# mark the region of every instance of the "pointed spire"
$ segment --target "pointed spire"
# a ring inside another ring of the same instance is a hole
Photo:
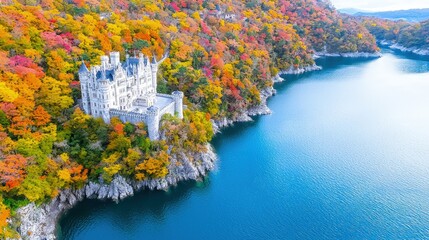
[[[85,64],[83,60],[82,59],[82,63],[79,69],[79,73],[88,73],[89,71]]]
[[[147,67],[150,63],[150,59],[149,56],[146,55],[145,67],[146,65]]]

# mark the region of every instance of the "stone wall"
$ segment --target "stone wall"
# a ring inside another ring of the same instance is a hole
[[[124,110],[111,109],[110,112],[110,117],[117,117],[123,122],[129,122],[135,124],[141,122],[147,123],[148,119],[147,115],[145,114],[133,112],[123,111]]]
[[[175,102],[172,102],[169,104],[164,108],[160,110],[160,116],[164,115],[164,114],[168,113],[174,116],[175,112]]]

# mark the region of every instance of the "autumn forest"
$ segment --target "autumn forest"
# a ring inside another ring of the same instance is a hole
[[[150,178],[162,178],[167,175],[171,155],[183,151],[205,151],[214,134],[211,122],[226,119],[235,120],[248,108],[259,105],[261,101],[260,91],[273,85],[273,79],[280,71],[312,66],[314,53],[378,52],[375,37],[370,33],[387,35],[400,41],[415,34],[397,36],[396,30],[379,29],[373,20],[362,21],[349,16],[340,15],[327,0],[272,0],[268,1],[198,0],[162,1],[126,0],[7,0],[0,3],[0,234],[0,238],[17,236],[16,227],[8,224],[17,209],[31,202],[42,204],[57,196],[61,190],[82,187],[89,181],[108,183],[117,174],[139,181]],[[150,141],[144,123],[135,125],[114,119],[108,124],[87,115],[79,108],[80,89],[77,73],[82,60],[88,67],[100,63],[100,56],[118,50],[122,56],[143,54],[159,58],[168,50],[170,55],[161,66],[157,92],[168,93],[177,90],[183,91],[185,95],[184,103],[187,107],[183,121],[174,116],[164,116],[161,123],[162,141]]]

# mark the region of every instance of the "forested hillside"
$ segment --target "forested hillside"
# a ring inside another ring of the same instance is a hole
[[[228,0],[183,0],[179,1],[107,0],[26,0],[14,1],[2,1],[0,11],[0,136],[0,236],[12,236],[14,231],[6,222],[17,208],[31,202],[42,203],[56,196],[62,189],[82,187],[88,180],[109,182],[115,174],[119,174],[138,180],[164,177],[168,172],[170,154],[185,149],[203,151],[213,135],[210,119],[234,119],[247,108],[260,104],[260,90],[272,86],[272,78],[280,71],[314,64],[312,56],[315,51],[340,52],[377,52],[374,38],[360,23],[350,18],[340,16],[328,2],[321,0],[236,1]],[[80,95],[76,72],[82,60],[88,65],[99,64],[99,57],[111,51],[133,54],[143,53],[147,55],[161,57],[168,49],[171,55],[163,64],[160,73],[159,92],[184,91],[187,108],[183,122],[172,116],[164,118],[165,141],[149,142],[144,124],[136,126],[113,119],[110,125],[86,115],[75,106]]]
[[[374,18],[362,18],[363,23],[374,36],[379,40],[384,40],[393,42],[398,44],[406,48],[426,49],[429,50],[429,20],[424,21],[419,23],[412,23],[404,21],[395,21],[385,20]]]

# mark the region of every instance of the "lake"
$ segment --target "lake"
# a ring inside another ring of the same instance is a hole
[[[429,239],[429,63],[428,59],[383,50],[384,56],[378,59],[341,59],[335,58],[319,59],[318,63],[325,70],[297,76],[287,76],[288,81],[276,85],[279,94],[269,100],[268,105],[273,110],[273,115],[257,117],[254,122],[238,124],[225,130],[214,139],[213,144],[220,159],[216,170],[207,176],[203,182],[185,182],[167,191],[144,191],[117,204],[110,201],[86,200],[80,203],[61,218],[58,235],[60,239],[285,239]]]

